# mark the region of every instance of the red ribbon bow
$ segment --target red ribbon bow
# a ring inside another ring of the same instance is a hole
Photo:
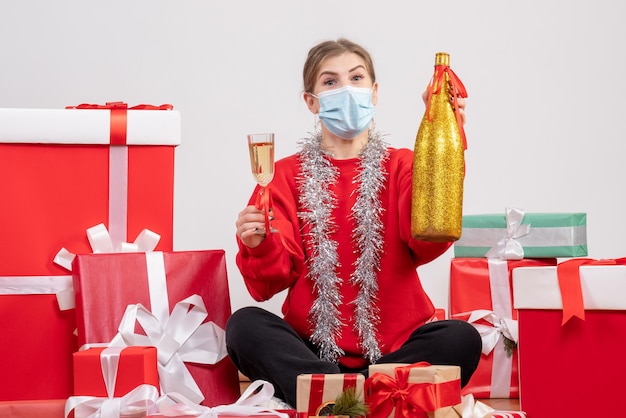
[[[586,265],[626,265],[626,258],[597,260],[588,258],[577,258],[564,261],[557,265],[557,275],[561,296],[563,308],[563,314],[562,325],[565,325],[571,318],[575,316],[585,321],[585,314],[579,266]]]
[[[420,362],[411,365],[398,367],[394,369],[395,378],[383,373],[376,373],[366,379],[364,388],[367,395],[370,409],[370,417],[375,418],[389,416],[395,406],[394,417],[428,418],[428,413],[443,407],[457,405],[461,400],[459,379],[441,383],[408,383],[410,370],[417,367],[427,367],[431,365],[426,362]]]
[[[127,131],[127,110],[172,110],[173,106],[169,104],[164,104],[157,106],[146,104],[137,105],[129,108],[127,104],[121,101],[119,102],[108,102],[104,105],[96,104],[80,104],[76,106],[66,106],[66,109],[111,109],[110,128],[110,145],[126,145]]]
[[[435,65],[435,73],[428,86],[427,91],[427,105],[426,112],[430,121],[430,113],[431,99],[433,94],[439,94],[444,84],[446,84],[444,75],[448,73],[455,114],[463,142],[464,149],[467,149],[466,138],[462,118],[460,114],[458,102],[459,97],[464,98],[468,97],[466,89],[462,82],[450,67],[445,65]]]

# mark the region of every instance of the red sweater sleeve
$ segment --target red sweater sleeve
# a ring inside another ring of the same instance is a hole
[[[289,157],[276,163],[275,177],[270,185],[273,199],[273,206],[272,210],[274,218],[272,225],[279,232],[269,234],[258,247],[252,248],[243,245],[241,241],[237,238],[239,250],[235,260],[250,294],[257,301],[267,300],[281,291],[288,288],[302,275],[304,255],[297,212],[296,189],[295,183],[297,164],[295,157]],[[258,186],[251,196],[248,204],[254,204]]]

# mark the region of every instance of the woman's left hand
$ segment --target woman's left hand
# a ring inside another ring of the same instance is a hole
[[[461,97],[457,97],[457,101],[459,108],[459,113],[461,117],[462,123],[465,124],[466,118],[465,111],[466,103],[466,99]],[[427,103],[428,95],[428,90],[426,90],[422,95],[423,100],[425,104]]]

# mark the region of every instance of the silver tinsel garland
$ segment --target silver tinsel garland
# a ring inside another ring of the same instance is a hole
[[[320,348],[320,359],[336,362],[344,353],[335,340],[340,336],[343,324],[340,319],[339,306],[343,302],[338,290],[342,280],[335,272],[338,265],[337,242],[329,238],[338,228],[331,214],[337,205],[337,198],[329,191],[329,185],[336,183],[338,172],[321,148],[322,136],[319,132],[303,141],[300,155],[301,167],[299,182],[300,203],[302,210],[299,215],[303,223],[310,226],[309,239],[311,254],[308,264],[308,277],[313,281],[317,297],[310,310],[310,321],[312,329],[311,341]],[[370,132],[368,140],[360,155],[360,171],[354,180],[358,185],[358,196],[351,213],[357,224],[352,236],[358,253],[353,275],[350,279],[359,289],[356,299],[351,302],[354,306],[355,328],[364,355],[372,364],[382,356],[377,338],[377,326],[379,322],[379,314],[376,299],[378,290],[377,275],[380,265],[380,257],[383,247],[383,227],[381,216],[383,209],[379,197],[385,181],[384,161],[388,156],[387,145],[380,139],[380,134]]]

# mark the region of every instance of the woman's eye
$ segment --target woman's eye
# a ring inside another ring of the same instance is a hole
[[[354,75],[352,78],[353,81],[359,81],[365,78],[364,77],[364,76],[360,74],[356,74],[358,75]]]
[[[330,78],[323,81],[323,85],[327,86],[331,86],[335,84],[336,84],[336,80]]]

